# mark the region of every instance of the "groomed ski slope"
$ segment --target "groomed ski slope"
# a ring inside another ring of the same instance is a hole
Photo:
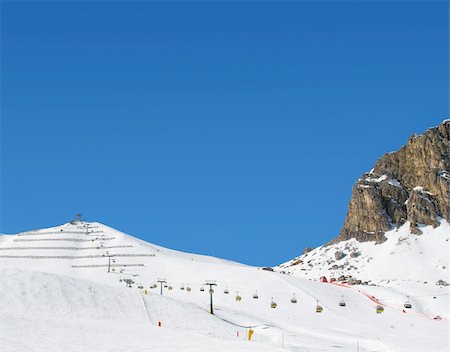
[[[449,328],[448,287],[427,286],[408,281],[401,285],[343,287],[261,269],[211,257],[178,252],[150,244],[98,223],[77,223],[13,235],[0,236],[0,339],[3,351],[172,351],[357,351],[427,351],[442,352],[448,350]],[[199,291],[206,280],[217,280],[214,295],[215,316],[209,314],[209,288]],[[164,288],[164,296],[159,296],[159,288],[150,288],[158,278],[165,279],[173,289]],[[403,313],[404,293],[409,293],[414,308]],[[383,314],[376,314],[372,294],[386,306]],[[108,272],[106,252],[111,256],[114,271]],[[245,341],[248,328],[255,330],[252,341]],[[321,314],[314,312],[318,300],[324,310]],[[130,289],[122,279],[130,279],[135,282]],[[347,304],[344,308],[338,305],[342,295]],[[278,308],[270,308],[272,296]],[[294,304],[290,302],[294,293],[298,302]],[[237,291],[242,298],[239,303],[235,299]],[[251,298],[257,289],[259,299]],[[437,315],[442,316],[442,320],[432,320]],[[230,294],[223,293],[227,287]]]

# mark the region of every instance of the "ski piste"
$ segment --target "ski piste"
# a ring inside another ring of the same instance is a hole
[[[444,283],[448,282],[448,249],[450,227],[444,220],[438,228],[426,228],[417,241],[407,233],[407,226],[385,234],[388,239],[384,244],[350,243],[361,253],[350,272],[366,281],[368,285],[354,285],[336,280],[329,282],[334,273],[327,266],[328,255],[349,244],[342,242],[330,248],[320,247],[308,253],[308,258],[316,258],[309,270],[302,270],[303,266],[292,266],[292,260],[275,268],[254,267],[218,258],[175,251],[146,242],[99,223],[76,220],[56,227],[0,236],[0,339],[3,351],[209,351],[426,351],[441,352],[447,350],[449,334],[449,286],[437,285],[438,277]],[[215,314],[210,314],[211,297]],[[384,265],[375,265],[377,260],[382,260]]]

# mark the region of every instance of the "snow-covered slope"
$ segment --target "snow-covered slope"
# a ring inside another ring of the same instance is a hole
[[[279,273],[211,257],[178,252],[150,244],[98,223],[75,222],[43,230],[0,236],[0,338],[2,351],[226,351],[354,351],[447,351],[449,323],[448,287],[433,285],[439,275],[431,277],[429,284],[417,283],[414,276],[404,276],[409,279],[396,286],[386,282],[381,286],[342,286],[318,282],[316,277],[322,273],[309,271],[309,278]],[[217,280],[213,295],[216,316],[209,314],[209,293],[204,284],[206,280]],[[151,288],[159,278],[168,282],[161,297],[159,288]],[[385,307],[384,313],[376,315],[374,299],[374,295]],[[444,228],[439,236],[443,243],[436,244],[439,249],[447,243],[448,231]],[[403,311],[403,302],[408,294],[414,308]],[[255,331],[251,342],[245,339],[249,328]],[[317,300],[324,309],[322,313],[316,313]],[[346,307],[338,306],[343,295]],[[127,287],[126,278],[133,281],[132,287]],[[294,293],[298,303],[290,303]],[[251,298],[257,289],[259,299]],[[372,259],[363,270],[370,270]],[[319,258],[322,253],[320,247],[315,255]],[[278,307],[271,308],[272,298]],[[238,294],[243,299],[239,302],[235,299]],[[108,259],[112,265],[108,274]],[[381,273],[377,281],[386,277]],[[433,320],[438,314],[442,320]],[[296,270],[291,266],[283,270]],[[399,279],[393,275],[385,278]]]
[[[443,219],[440,226],[436,228],[429,226],[421,227],[423,235],[415,235],[410,233],[408,222],[399,228],[385,233],[387,240],[381,243],[377,243],[373,241],[362,242],[352,239],[334,244],[321,246],[292,260],[280,265],[279,268],[287,273],[315,279],[325,275],[328,279],[343,276],[350,276],[361,281],[379,283],[389,281],[401,281],[426,282],[432,286],[439,280],[450,282],[449,278],[450,272],[449,266],[450,256],[450,224]]]

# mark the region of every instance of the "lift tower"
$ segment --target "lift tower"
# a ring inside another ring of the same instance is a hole
[[[167,283],[166,280],[162,279],[158,279],[157,282],[160,283],[160,295],[163,295],[163,284]]]
[[[205,284],[209,286],[210,302],[210,314],[214,314],[213,303],[213,292],[214,294],[213,286],[217,286],[216,281],[212,280],[207,280]]]

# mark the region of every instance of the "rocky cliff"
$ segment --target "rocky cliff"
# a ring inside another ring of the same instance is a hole
[[[387,154],[380,158],[370,172],[364,174],[354,185],[346,218],[339,236],[332,242],[337,242],[353,238],[359,241],[385,241],[384,232],[410,221],[410,229],[413,234],[421,234],[420,225],[431,225],[435,227],[439,225],[439,219],[450,220],[450,120],[447,120],[437,127],[429,129],[421,135],[413,135],[409,138],[408,143],[398,151]]]

